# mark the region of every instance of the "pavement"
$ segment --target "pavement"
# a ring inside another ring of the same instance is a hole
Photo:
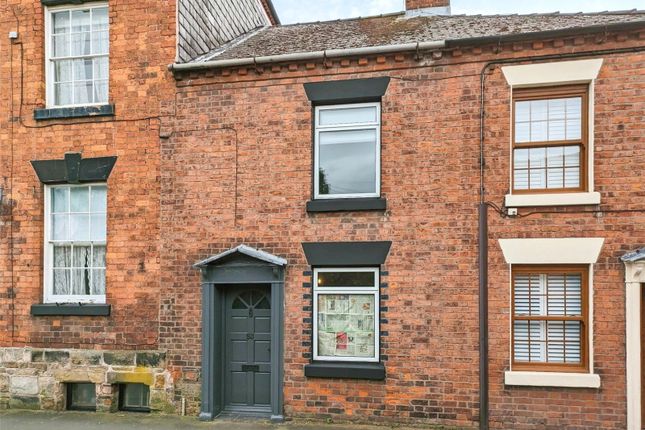
[[[182,417],[151,414],[123,413],[115,413],[111,414],[88,412],[53,412],[10,410],[0,411],[0,430],[388,430],[392,429],[406,430],[405,427],[393,426],[371,426],[348,424],[337,424],[299,420],[291,421],[281,424],[272,424],[264,420],[217,420],[210,422],[199,422],[196,417]]]

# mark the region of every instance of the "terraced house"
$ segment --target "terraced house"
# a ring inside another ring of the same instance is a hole
[[[376,17],[281,26],[270,2],[80,2],[15,0],[0,12],[0,34],[11,35],[0,47],[3,103],[0,127],[0,164],[2,171],[0,334],[0,406],[18,408],[166,411],[196,415],[205,420],[239,414],[271,418],[308,417],[363,421],[404,422],[472,428],[642,429],[644,412],[643,351],[645,260],[645,12],[479,16],[451,15],[448,0],[408,0],[404,12]]]

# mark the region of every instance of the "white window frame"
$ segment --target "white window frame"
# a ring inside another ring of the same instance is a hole
[[[56,188],[76,188],[98,186],[107,187],[107,183],[88,183],[86,184],[73,184],[45,185],[44,189],[45,193],[44,204],[44,250],[43,254],[44,260],[43,270],[44,296],[44,303],[87,303],[106,304],[106,295],[53,295],[53,250],[55,242],[50,239],[52,233],[51,212],[51,198],[52,190]],[[78,245],[90,245],[107,246],[107,236],[105,241],[86,241],[82,242],[64,241],[65,244]],[[107,223],[107,208],[106,210],[106,225]]]
[[[579,192],[566,192],[568,191],[545,193],[513,194],[512,186],[509,186],[510,191],[505,197],[505,206],[509,208],[522,207],[553,206],[584,205],[600,204],[602,195],[594,189],[594,96],[595,81],[603,64],[603,59],[596,59],[565,61],[507,66],[500,68],[510,88],[510,116],[509,125],[513,127],[513,113],[514,109],[513,96],[514,89],[575,84],[588,84],[588,113],[587,166],[587,191]],[[513,165],[512,160],[509,164],[509,184],[513,184]],[[509,133],[509,154],[513,154],[513,133]]]
[[[354,362],[379,362],[380,358],[380,333],[379,329],[380,319],[379,291],[380,273],[380,269],[373,267],[362,267],[360,268],[315,268],[313,274],[313,356],[315,361]],[[318,297],[325,294],[334,295],[351,294],[374,295],[374,357],[338,357],[320,356],[318,353]],[[363,287],[317,287],[318,274],[326,272],[369,272],[374,273],[374,285]]]
[[[343,104],[319,106],[315,107],[314,154],[314,199],[331,199],[380,197],[381,149],[381,102],[372,102],[370,103]],[[340,131],[353,131],[357,130],[376,130],[376,135],[375,192],[373,193],[328,194],[320,194],[319,191],[319,137],[321,132]],[[329,110],[358,108],[361,107],[376,107],[376,122],[355,123],[351,123],[340,125],[328,126],[320,125],[320,112]]]
[[[44,7],[45,37],[45,64],[46,86],[46,104],[47,108],[57,108],[87,106],[102,106],[108,103],[108,102],[59,105],[55,104],[54,83],[54,63],[51,59],[51,54],[52,44],[51,40],[52,32],[52,16],[54,12],[67,11],[82,10],[107,7],[109,12],[109,5],[107,1],[99,1],[97,2],[90,2],[77,5],[71,5],[49,6]],[[108,59],[108,69],[107,73],[108,89],[108,97],[109,99],[110,65],[110,56],[108,51],[107,57]],[[107,56],[105,54],[97,55],[91,54],[81,58],[90,58]],[[108,41],[109,37],[110,27],[108,23]]]

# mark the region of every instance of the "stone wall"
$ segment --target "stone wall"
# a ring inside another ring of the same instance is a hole
[[[174,391],[173,379],[169,371],[165,369],[165,353],[158,351],[109,351],[65,349],[0,348],[0,409],[29,409],[62,410],[66,409],[66,383],[79,382],[90,382],[96,384],[97,411],[112,412],[118,409],[119,384],[130,383],[141,383],[150,386],[150,407],[152,411],[174,413],[177,409],[173,403]]]

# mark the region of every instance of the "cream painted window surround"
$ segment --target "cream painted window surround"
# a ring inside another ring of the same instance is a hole
[[[641,305],[641,288],[645,288],[645,258],[634,261],[624,261],[625,267],[626,302],[626,367],[627,385],[626,389],[627,399],[627,430],[641,430],[641,409],[642,405],[641,392],[641,347],[642,335],[640,331]]]
[[[593,265],[597,260],[604,242],[603,238],[531,238],[527,239],[499,239],[499,243],[506,261],[512,269],[513,264],[529,265],[562,264],[589,264],[589,281],[588,290],[589,304],[588,350],[589,373],[580,373],[517,371],[510,370],[505,372],[504,384],[515,386],[558,387],[581,388],[600,388],[600,375],[594,374],[593,367]],[[512,354],[512,328],[509,322],[509,350]],[[509,293],[509,309],[512,309],[511,295]],[[509,275],[510,283],[509,292],[512,287],[512,277]]]
[[[567,61],[513,66],[506,66],[501,68],[507,82],[512,89],[579,84],[585,83],[589,84],[589,91],[587,175],[588,188],[586,192],[531,194],[513,194],[512,190],[505,198],[505,207],[565,206],[570,205],[595,205],[600,204],[601,198],[600,193],[594,191],[594,82],[597,77],[603,62],[602,58],[589,60]],[[511,117],[509,124],[513,122],[513,102],[511,93]],[[512,183],[512,166],[509,170],[509,183]],[[513,149],[513,139],[511,135],[509,154]]]

